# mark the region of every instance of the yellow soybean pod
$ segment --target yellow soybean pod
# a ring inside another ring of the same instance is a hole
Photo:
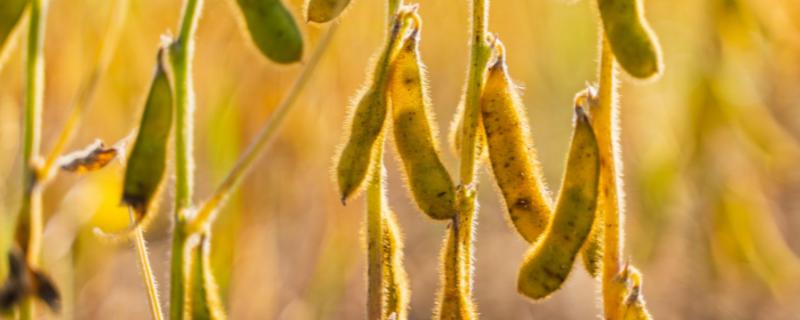
[[[351,0],[309,0],[306,4],[306,19],[311,22],[322,23],[328,22],[339,16],[349,4]]]
[[[303,48],[303,39],[295,20],[280,0],[236,0],[243,14],[248,31],[253,41],[264,56],[277,63],[286,64],[296,62],[302,58]]]
[[[158,54],[156,70],[145,105],[139,128],[126,168],[124,180],[122,202],[132,208],[136,216],[137,223],[143,219],[162,182],[166,168],[167,146],[173,121],[173,102],[171,86],[163,64],[163,47]]]
[[[408,288],[408,280],[406,272],[403,265],[403,243],[400,231],[397,225],[395,213],[390,210],[385,210],[383,217],[383,244],[384,248],[383,267],[384,287],[385,299],[384,318],[388,319],[393,316],[397,320],[403,320],[407,319],[408,304],[410,300],[410,292]]]
[[[644,17],[643,5],[640,0],[598,0],[598,5],[605,34],[611,46],[614,55],[624,70],[633,77],[645,79],[661,73],[663,66],[659,43],[657,38]]]
[[[553,218],[542,239],[529,250],[520,269],[518,279],[518,291],[526,296],[535,299],[544,298],[559,288],[570,273],[575,259],[589,233],[594,219],[598,192],[599,168],[599,153],[596,139],[588,118],[581,107],[576,107],[573,135],[566,167]]]
[[[496,182],[504,198],[510,220],[519,233],[530,243],[534,243],[546,228],[551,214],[551,206],[528,131],[528,126],[523,106],[508,73],[503,53],[501,48],[497,60],[489,69],[480,102],[481,114],[492,171]],[[497,46],[503,47],[498,41]]]
[[[343,203],[361,189],[368,174],[376,143],[383,130],[388,112],[387,83],[387,77],[389,61],[397,46],[402,22],[400,18],[396,18],[390,31],[386,46],[375,66],[372,81],[357,101],[346,127],[350,128],[349,136],[346,143],[339,153],[336,168],[336,176],[341,198]]]
[[[426,93],[426,86],[422,64],[419,57],[419,29],[417,28],[403,42],[390,67],[388,87],[392,110],[393,129],[394,141],[405,171],[407,184],[418,207],[431,218],[440,220],[452,218],[456,214],[454,185],[450,176],[440,159],[436,139],[436,129],[433,123],[429,99]]]

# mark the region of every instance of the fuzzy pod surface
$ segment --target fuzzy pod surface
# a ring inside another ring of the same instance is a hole
[[[419,30],[417,29],[402,42],[399,50],[390,67],[388,89],[391,103],[394,141],[403,164],[408,186],[418,207],[431,218],[440,220],[452,218],[456,214],[455,201],[455,187],[449,174],[440,159],[440,155],[436,142],[435,128],[432,119],[432,112],[426,91],[423,68],[419,55]]]
[[[604,31],[613,51],[614,55],[623,69],[634,78],[646,79],[660,74],[663,69],[662,56],[658,40],[644,16],[642,0],[597,0]]]
[[[590,231],[594,218],[597,201],[599,178],[599,152],[597,142],[588,117],[580,106],[576,111],[571,145],[553,218],[542,239],[533,246],[526,255],[518,275],[518,288],[519,292],[533,299],[540,299],[546,297],[561,287],[571,270],[575,259]]]
[[[510,220],[520,235],[530,243],[534,243],[546,229],[551,215],[551,205],[528,130],[529,130],[523,106],[509,75],[502,53],[496,62],[489,68],[486,82],[480,101],[481,115],[493,176],[503,196]]]
[[[145,105],[138,132],[126,167],[123,187],[122,202],[133,209],[138,223],[144,218],[163,180],[166,167],[168,141],[173,122],[173,98],[170,83],[162,59],[164,48],[158,54],[156,70]]]
[[[303,42],[302,35],[293,16],[280,0],[237,0],[251,38],[256,46],[264,56],[277,63],[286,64],[300,61],[303,53]]]

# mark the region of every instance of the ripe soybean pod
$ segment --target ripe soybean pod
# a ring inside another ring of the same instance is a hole
[[[389,32],[386,45],[375,66],[369,83],[363,94],[357,99],[350,118],[345,127],[349,127],[349,136],[346,143],[339,153],[336,168],[336,176],[342,203],[361,190],[368,174],[375,147],[384,128],[388,111],[388,100],[386,92],[388,67],[389,62],[398,44],[398,40],[403,22],[404,13],[399,13],[395,18]]]
[[[293,17],[280,0],[236,0],[243,14],[245,22],[251,38],[262,54],[274,62],[284,64],[296,62],[302,58],[303,48],[303,41],[301,33]]]
[[[661,73],[663,66],[659,42],[644,16],[642,0],[597,0],[604,31],[612,49],[614,55],[624,70],[633,77],[645,79]]]
[[[322,23],[328,22],[339,16],[349,4],[351,0],[308,0],[306,4],[306,20],[311,22]]]
[[[433,116],[426,90],[423,68],[419,55],[419,38],[420,26],[419,17],[415,12],[412,16],[416,24],[409,36],[404,39],[392,63],[389,73],[388,88],[392,112],[394,142],[403,165],[408,186],[418,207],[431,218],[440,220],[452,218],[456,214],[455,201],[455,187],[449,174],[440,159],[436,138],[436,129],[432,119]]]
[[[389,319],[393,315],[394,319],[401,320],[407,319],[407,312],[409,300],[408,278],[402,263],[403,257],[403,249],[402,238],[397,225],[395,213],[390,210],[385,210],[383,216],[383,244],[384,248],[383,253],[383,275],[385,287],[384,290],[385,297],[384,306],[384,318]]]
[[[553,218],[541,240],[534,245],[526,255],[518,276],[518,288],[519,292],[533,299],[541,299],[559,289],[571,270],[579,250],[589,234],[594,218],[597,201],[599,173],[599,151],[593,130],[582,107],[578,106],[575,110],[573,135],[564,175]]]
[[[480,102],[481,115],[492,171],[496,182],[503,196],[511,222],[523,238],[533,244],[546,228],[551,215],[551,201],[544,183],[528,131],[528,126],[523,106],[511,80],[505,63],[503,45],[497,39],[496,46],[498,53],[497,60],[489,69]]]
[[[126,168],[123,188],[122,203],[131,207],[134,211],[136,217],[134,226],[142,221],[156,195],[165,173],[168,141],[173,121],[173,100],[171,87],[163,63],[164,48],[158,52],[156,70],[145,105],[139,128]]]
[[[593,277],[598,277],[601,271],[603,255],[603,239],[604,235],[602,197],[602,190],[606,182],[603,178],[603,173],[601,169],[599,186],[600,190],[598,197],[598,207],[596,210],[594,222],[590,233],[581,250],[582,263],[587,272]],[[577,94],[575,100],[575,104],[582,107],[587,110],[593,110],[598,102],[597,92],[595,87],[590,86]]]

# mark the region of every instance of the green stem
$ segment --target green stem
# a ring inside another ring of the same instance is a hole
[[[174,76],[176,118],[175,129],[175,154],[176,178],[175,191],[176,195],[175,204],[175,216],[172,255],[170,299],[170,319],[183,319],[185,306],[186,261],[185,250],[187,237],[184,231],[186,210],[191,205],[193,176],[193,156],[192,158],[194,97],[192,78],[192,65],[194,46],[194,36],[204,0],[185,0],[178,36],[171,46],[170,55]]]
[[[332,24],[320,41],[299,77],[295,82],[287,95],[271,115],[264,126],[231,171],[209,199],[203,203],[194,219],[188,224],[187,234],[194,234],[203,230],[205,226],[213,223],[216,212],[224,205],[231,193],[235,191],[250,171],[255,163],[262,155],[271,142],[272,138],[280,127],[286,116],[295,104],[298,97],[313,74],[332,38],[339,24]]]
[[[45,0],[30,0],[30,7],[28,41],[26,54],[27,58],[26,67],[25,112],[23,128],[23,192],[21,209],[19,213],[16,233],[17,241],[25,252],[28,265],[32,268],[37,267],[41,246],[42,219],[41,208],[41,189],[37,181],[39,176],[38,167],[41,136],[41,123],[44,87],[44,55],[43,51],[47,4]],[[23,302],[20,311],[21,319],[32,319],[34,315],[34,300],[27,297]]]
[[[143,278],[148,295],[150,308],[154,320],[162,320],[162,313],[160,304],[158,299],[157,286],[155,278],[153,275],[151,264],[148,257],[146,243],[143,234],[142,228],[137,228],[134,232],[134,239],[139,265],[142,270]],[[136,222],[135,216],[131,208],[129,206],[129,213],[132,224]]]

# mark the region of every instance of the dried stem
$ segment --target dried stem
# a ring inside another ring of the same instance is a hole
[[[157,285],[148,256],[146,244],[143,234],[142,228],[137,228],[134,232],[134,242],[136,247],[139,265],[142,271],[144,283],[148,292],[149,304],[154,320],[162,320],[162,312],[158,297]],[[136,223],[136,218],[131,208],[129,206],[129,212],[131,223]]]
[[[17,241],[25,252],[29,267],[37,267],[41,246],[42,218],[41,208],[42,189],[37,182],[39,174],[38,169],[40,159],[41,125],[44,85],[44,55],[43,50],[47,3],[46,0],[31,0],[29,6],[29,22],[28,41],[26,53],[27,59],[25,71],[26,76],[25,91],[25,112],[23,128],[23,190],[22,203],[18,218],[16,234]],[[34,303],[32,298],[26,298],[22,304],[20,312],[20,319],[33,319]]]
[[[373,152],[375,158],[370,169],[372,173],[368,182],[366,199],[367,205],[367,231],[368,265],[367,319],[372,320],[381,320],[383,313],[383,240],[383,209],[384,205],[383,184],[384,171],[383,164],[383,156],[384,134],[380,135],[378,144]]]
[[[286,116],[294,106],[297,99],[315,71],[339,24],[331,24],[304,68],[300,76],[295,82],[289,92],[271,115],[254,140],[224,180],[209,199],[202,204],[195,217],[187,226],[187,234],[197,234],[207,226],[213,223],[215,214],[224,205],[231,193],[235,191],[259,158],[263,155]]]
[[[193,158],[192,154],[193,132],[194,95],[192,77],[192,64],[194,49],[194,36],[204,0],[185,0],[183,9],[178,36],[170,47],[170,55],[174,78],[176,116],[175,129],[175,149],[176,183],[175,216],[171,267],[170,310],[170,319],[183,319],[186,299],[185,288],[187,271],[185,250],[188,237],[184,230],[186,210],[191,206],[193,178]]]
[[[605,319],[617,319],[621,305],[623,292],[618,291],[623,287],[614,284],[615,278],[621,270],[621,264],[620,255],[623,245],[621,241],[622,231],[623,207],[621,201],[621,193],[622,184],[620,179],[622,164],[618,148],[619,130],[617,122],[618,107],[616,93],[617,88],[616,71],[616,64],[608,42],[601,32],[601,44],[599,82],[599,100],[592,112],[592,122],[599,146],[601,167],[600,172],[601,186],[598,199],[598,208],[603,211],[604,225],[604,248],[602,273],[603,289],[603,296]]]
[[[455,220],[457,233],[453,234],[456,236],[460,260],[458,268],[464,280],[456,282],[463,287],[458,289],[464,296],[462,301],[471,301],[472,281],[472,267],[473,251],[472,247],[474,222],[476,217],[477,201],[476,195],[477,147],[477,135],[479,128],[479,119],[480,115],[479,104],[480,95],[483,87],[485,68],[490,55],[490,47],[487,41],[488,7],[488,0],[472,0],[472,19],[471,52],[469,70],[469,75],[466,86],[465,103],[461,136],[462,145],[461,154],[460,175],[461,183],[457,196],[459,213]],[[465,314],[475,314],[472,310]]]

